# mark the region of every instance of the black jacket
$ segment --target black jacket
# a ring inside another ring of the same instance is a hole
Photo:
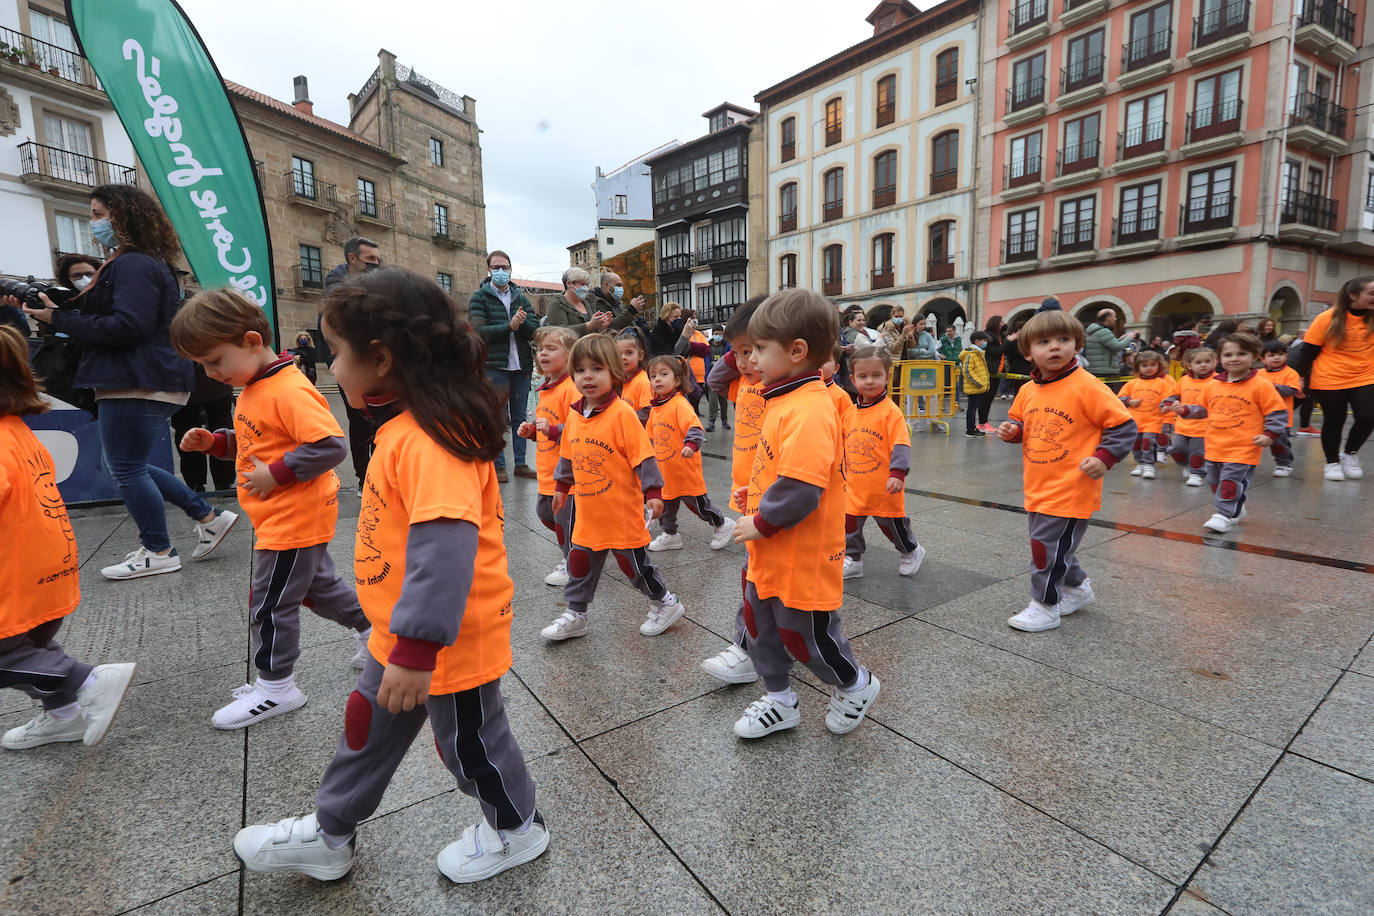
[[[613,296],[607,293],[598,286],[591,290],[587,303],[591,313],[602,311],[610,312],[613,316],[612,321],[607,331],[613,333],[630,326],[638,316],[638,312],[626,303],[617,302]]]
[[[530,373],[533,365],[533,354],[531,344],[538,322],[533,306],[519,289],[513,285],[508,288],[512,291],[511,316],[522,307],[526,313],[526,319],[513,333],[509,326],[510,317],[488,279],[471,295],[468,305],[468,318],[471,325],[487,344],[487,368],[505,370],[509,362],[509,341],[512,333],[516,339],[520,367],[523,372]]]

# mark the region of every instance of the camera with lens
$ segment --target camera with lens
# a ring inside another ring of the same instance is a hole
[[[13,296],[18,299],[21,305],[33,309],[41,309],[47,307],[39,297],[41,293],[46,295],[55,307],[64,308],[77,295],[77,291],[54,282],[36,281],[32,276],[26,281],[4,278],[0,278],[0,297]]]

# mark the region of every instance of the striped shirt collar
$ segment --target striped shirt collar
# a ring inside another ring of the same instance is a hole
[[[812,381],[823,381],[819,371],[814,371],[810,373],[782,380],[776,383],[766,386],[760,393],[766,400],[793,392],[804,385]]]

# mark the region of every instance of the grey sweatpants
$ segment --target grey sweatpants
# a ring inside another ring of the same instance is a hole
[[[438,752],[463,793],[479,800],[487,823],[499,831],[517,829],[536,817],[535,788],[507,719],[498,679],[455,694],[431,695],[424,704],[394,715],[376,702],[384,670],[383,665],[370,656],[347,702],[344,733],[323,776],[316,797],[318,823],[326,834],[348,836],[377,809],[390,780],[428,717]]]
[[[1156,465],[1156,449],[1167,447],[1169,443],[1169,437],[1162,433],[1151,432],[1138,434],[1133,447],[1133,458],[1138,464],[1147,465]]]
[[[565,587],[565,599],[570,610],[585,614],[594,596],[608,553],[614,553],[622,571],[631,580],[631,584],[652,600],[661,601],[668,593],[665,580],[653,564],[645,547],[621,550],[593,550],[573,544],[568,559],[569,582]]]
[[[1291,436],[1292,430],[1291,426],[1284,429],[1274,440],[1270,448],[1272,454],[1278,467],[1292,467],[1294,459]]]
[[[789,689],[793,660],[800,661],[825,683],[841,688],[855,684],[860,678],[860,668],[849,642],[841,632],[839,611],[811,612],[788,608],[776,597],[761,599],[753,583],[746,583],[743,613],[747,636],[747,651],[768,692],[781,692]]]
[[[1061,586],[1077,587],[1088,578],[1077,560],[1076,551],[1087,528],[1087,520],[1067,518],[1032,512],[1028,514],[1032,555],[1031,574],[1031,598],[1048,607],[1059,603],[1061,595]]]
[[[15,688],[40,701],[44,709],[59,709],[76,701],[78,691],[92,671],[92,667],[68,656],[54,639],[64,618],[59,618],[40,625],[24,633],[0,639],[0,688]]]
[[[319,616],[361,632],[367,631],[370,626],[360,606],[355,590],[338,576],[325,543],[307,547],[280,551],[255,550],[250,599],[250,621],[252,660],[263,679],[277,680],[290,676],[299,655],[299,608],[305,606]]]
[[[1204,475],[1205,438],[1200,436],[1192,437],[1174,433],[1173,442],[1170,452],[1176,463],[1186,468],[1189,474]]]
[[[899,518],[881,517],[874,517],[880,530],[903,556],[915,551],[919,546],[914,536],[909,518],[904,516]],[[866,549],[866,543],[863,532],[868,516],[854,516],[846,514],[846,537],[845,552],[847,556],[856,559],[861,558]]]
[[[1254,465],[1225,462],[1208,462],[1206,470],[1207,483],[1214,493],[1214,504],[1218,513],[1233,520],[1239,516],[1246,502],[1248,489],[1256,469]]]
[[[715,529],[724,523],[724,516],[712,503],[706,494],[698,496],[686,496],[664,500],[664,510],[659,519],[662,531],[669,534],[675,534],[678,530],[677,519],[680,505],[685,505],[695,515],[705,521]]]
[[[554,532],[565,561],[567,560],[570,548],[570,536],[573,528],[574,518],[575,497],[570,493],[567,497],[562,512],[555,513],[553,507],[553,495],[539,495],[536,504],[536,514],[540,521],[550,530]]]

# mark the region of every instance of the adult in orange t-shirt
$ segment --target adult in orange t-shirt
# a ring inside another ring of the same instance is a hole
[[[1322,408],[1324,419],[1320,437],[1326,462],[1324,477],[1329,480],[1360,479],[1364,475],[1356,453],[1374,431],[1374,275],[1349,280],[1339,291],[1337,305],[1317,315],[1304,334],[1304,344],[1321,348],[1312,364],[1310,380],[1311,394]],[[1353,423],[1342,450],[1341,438],[1348,411],[1353,415]]]

